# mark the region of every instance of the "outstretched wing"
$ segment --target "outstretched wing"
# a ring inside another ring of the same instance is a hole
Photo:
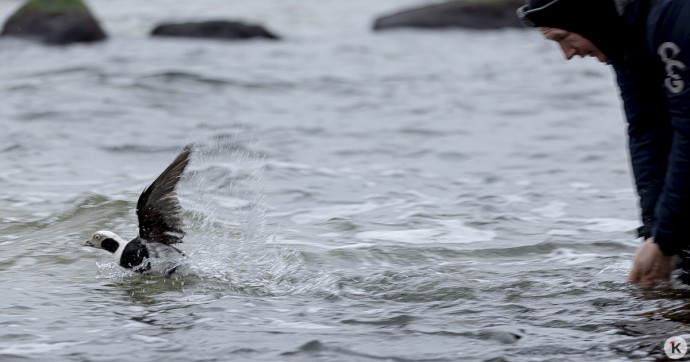
[[[189,162],[189,158],[193,149],[187,145],[176,158],[151,185],[147,187],[139,197],[136,210],[139,224],[139,236],[147,241],[168,244],[181,243],[184,236],[182,214],[182,209],[175,192],[175,188]]]

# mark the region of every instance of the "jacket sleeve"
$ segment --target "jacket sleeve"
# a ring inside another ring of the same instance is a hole
[[[672,138],[663,187],[656,206],[656,223],[653,231],[656,242],[665,255],[676,255],[690,243],[690,68],[690,20],[690,1],[666,1],[656,8],[650,16],[649,44],[657,66],[648,70],[651,72],[658,71],[663,73],[661,77],[663,81],[662,88],[665,92],[672,131]]]
[[[663,188],[665,174],[672,133],[668,116],[666,98],[659,84],[659,78],[650,73],[651,60],[646,53],[646,48],[640,48],[637,54],[633,54],[625,60],[613,63],[628,124],[628,138],[629,154],[639,200],[641,215],[642,226],[638,228],[638,236],[647,239],[653,235],[653,229],[656,222],[655,209]]]

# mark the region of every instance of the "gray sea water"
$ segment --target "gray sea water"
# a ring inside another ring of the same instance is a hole
[[[411,0],[281,0],[172,2],[160,0],[90,0],[90,5],[112,37],[102,44],[53,47],[11,39],[0,42],[0,361],[19,361],[604,361],[654,360],[662,357],[665,338],[688,332],[688,289],[676,282],[649,290],[627,284],[626,277],[636,245],[637,209],[625,147],[625,124],[610,69],[590,59],[564,62],[558,50],[532,30],[370,32],[374,17],[418,3]],[[189,142],[199,147],[179,190],[188,232],[182,248],[191,257],[191,273],[177,278],[144,277],[121,270],[106,252],[80,246],[95,230],[110,229],[128,238],[136,236],[135,202],[142,191]],[[147,33],[158,21],[235,18],[262,23],[284,37],[284,41],[229,42],[148,38]],[[21,1],[2,0],[0,14],[4,20]]]

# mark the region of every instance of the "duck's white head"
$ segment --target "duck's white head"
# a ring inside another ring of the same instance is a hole
[[[125,245],[126,243],[121,237],[114,233],[110,231],[97,231],[91,238],[90,240],[85,241],[83,245],[106,250],[114,254],[120,247]]]

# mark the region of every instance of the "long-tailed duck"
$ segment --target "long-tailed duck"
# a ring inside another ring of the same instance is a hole
[[[130,241],[126,241],[116,234],[110,231],[97,231],[84,245],[106,250],[113,253],[116,262],[121,266],[140,273],[153,274],[161,274],[168,277],[177,270],[185,257],[184,253],[172,244],[181,243],[184,236],[182,214],[182,210],[175,191],[176,186],[189,162],[192,148],[187,145],[175,159],[158,177],[155,181],[143,191],[138,200],[136,210],[139,226],[139,235]]]

